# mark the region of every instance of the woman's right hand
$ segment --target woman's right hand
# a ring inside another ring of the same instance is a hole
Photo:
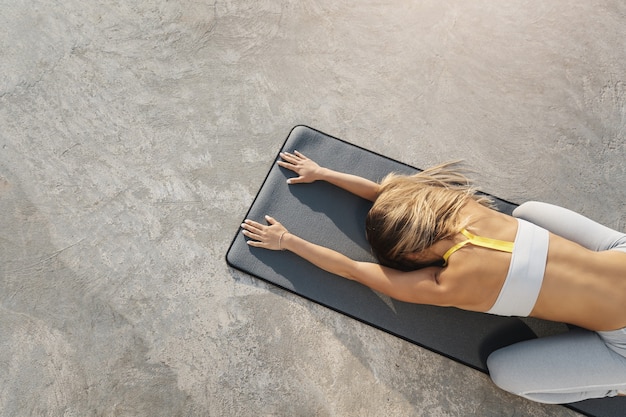
[[[267,214],[265,218],[269,225],[264,225],[249,219],[247,219],[240,225],[244,230],[241,232],[247,237],[251,239],[247,241],[247,245],[273,250],[283,250],[285,249],[282,243],[284,235],[289,233],[287,229],[279,222]]]
[[[320,179],[320,173],[322,168],[315,162],[298,151],[294,151],[294,154],[287,152],[281,152],[280,156],[284,161],[278,161],[277,164],[282,167],[290,170],[298,174],[298,177],[291,178],[287,180],[287,184],[310,183]]]

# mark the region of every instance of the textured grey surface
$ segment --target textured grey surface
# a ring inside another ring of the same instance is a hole
[[[537,198],[566,206],[620,230],[626,228],[626,83],[626,6],[623,1],[444,2],[316,1],[117,1],[97,3],[72,0],[23,2],[0,0],[0,363],[0,416],[220,416],[224,415],[415,416],[575,416],[565,407],[534,404],[497,390],[486,376],[227,268],[223,257],[277,150],[292,126],[300,122],[418,167],[464,157],[486,191],[516,202]]]

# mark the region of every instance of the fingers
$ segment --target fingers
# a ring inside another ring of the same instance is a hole
[[[279,155],[283,160],[293,164],[297,162],[298,161],[298,157],[288,152],[281,152]]]
[[[297,173],[298,171],[298,166],[292,163],[290,163],[283,161],[277,161],[277,164],[282,167],[290,170]],[[295,184],[299,182],[298,180],[302,178],[300,177],[296,178],[293,178],[287,179],[287,183],[290,184]],[[285,156],[282,157],[285,158]],[[283,155],[282,153],[281,156]]]
[[[298,170],[298,166],[292,163],[287,162],[283,161],[277,161],[277,163],[280,167],[288,169],[294,172],[297,172]]]
[[[278,161],[278,165],[282,167],[290,170],[296,173],[299,173],[299,170],[297,166],[292,164],[281,161]],[[300,182],[302,182],[303,178],[304,177],[300,176],[299,177],[289,178],[286,180],[287,184],[296,184]]]
[[[281,224],[277,220],[270,216],[266,214],[265,218],[270,226],[267,226],[249,219],[244,220],[240,227],[249,233],[246,234],[250,236],[254,235],[258,239],[264,234],[265,230],[271,226],[276,225],[280,226]]]
[[[247,243],[249,245],[255,247],[264,247],[264,244],[261,242],[252,240],[248,240]]]
[[[304,160],[308,159],[305,155],[296,150],[293,154],[289,152],[282,152],[280,153],[280,157],[286,161],[287,161],[294,164],[302,160]]]
[[[289,169],[293,171],[296,169],[296,165],[283,161],[277,161],[277,164],[282,167],[285,168]]]
[[[248,240],[247,243],[252,246],[260,247],[263,243],[262,230],[264,226],[258,223],[248,219],[246,219],[241,225],[242,229],[244,229],[242,232],[244,236],[245,236],[253,240]]]
[[[252,220],[248,219],[247,219],[242,223],[241,227],[247,230],[257,232],[255,231],[260,231],[265,227],[261,224]]]
[[[257,222],[250,219],[245,219],[241,226],[244,229],[256,232],[260,232],[264,230],[267,226]],[[272,217],[268,215],[264,215],[265,219],[270,225],[281,224],[277,220]]]
[[[259,235],[248,230],[244,229],[242,232],[244,235],[245,236],[249,238],[254,240],[256,242],[262,242],[263,240],[262,236]]]

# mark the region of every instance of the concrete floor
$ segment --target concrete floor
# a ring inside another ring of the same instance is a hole
[[[566,407],[535,404],[499,391],[484,375],[228,268],[223,256],[286,134],[294,124],[305,124],[418,167],[464,157],[484,190],[517,203],[534,198],[567,206],[619,230],[626,230],[626,3],[622,0],[496,2],[492,1],[269,0],[239,1],[158,0],[97,2],[32,0],[28,2],[0,1],[0,416],[575,416]]]

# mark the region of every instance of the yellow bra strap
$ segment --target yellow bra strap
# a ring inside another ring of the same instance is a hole
[[[460,232],[468,239],[458,243],[450,248],[443,256],[445,267],[447,264],[448,258],[455,252],[467,244],[471,244],[504,252],[513,253],[514,242],[505,241],[474,235],[465,229]]]

